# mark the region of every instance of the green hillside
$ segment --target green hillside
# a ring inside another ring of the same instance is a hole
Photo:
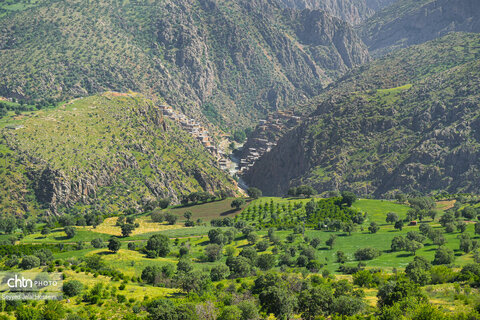
[[[163,118],[160,111],[154,103],[135,93],[126,94],[106,93],[65,103],[58,108],[26,113],[3,118],[4,127],[1,131],[1,160],[2,192],[1,205],[3,213],[31,211],[27,207],[36,204],[55,211],[64,207],[88,205],[93,209],[105,212],[116,212],[129,207],[141,207],[150,201],[168,197],[177,202],[180,195],[196,191],[207,191],[211,193],[222,190],[232,194],[237,190],[232,179],[217,167],[216,161],[202,145],[172,122]]]
[[[478,192],[478,165],[476,161],[480,146],[477,129],[479,94],[479,36],[472,34],[453,34],[444,38],[422,45],[403,50],[353,71],[329,90],[311,103],[316,109],[304,123],[284,136],[273,151],[264,156],[246,175],[247,182],[260,188],[269,194],[284,194],[290,185],[311,184],[319,191],[350,189],[360,194],[380,196],[391,195],[399,191],[407,193],[454,192]]]
[[[345,23],[322,12],[298,12],[281,8],[275,1],[190,1],[132,1],[96,0],[88,2],[74,0],[60,1],[46,0],[37,2],[14,1],[19,10],[9,10],[8,2],[2,6],[6,10],[0,18],[1,31],[0,44],[0,96],[31,102],[41,102],[48,99],[63,100],[110,90],[121,92],[132,90],[154,97],[159,96],[197,118],[206,117],[220,125],[245,127],[270,110],[275,110],[312,96],[320,89],[351,67],[368,61],[368,52],[356,33]]]

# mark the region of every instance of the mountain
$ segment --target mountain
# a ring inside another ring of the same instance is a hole
[[[480,192],[478,181],[480,177],[480,138],[478,129],[480,110],[480,35],[474,34],[453,33],[439,39],[402,50],[351,71],[322,95],[311,101],[315,111],[301,124],[284,135],[270,152],[261,157],[243,178],[249,185],[261,188],[265,194],[283,195],[291,185],[310,184],[321,192],[332,190],[351,190],[362,195],[386,196],[398,192],[412,193],[459,192]]]
[[[450,32],[458,31],[469,32],[480,32],[480,6],[477,0],[398,0],[390,6],[386,7],[364,22],[361,27],[361,34],[364,41],[374,55],[381,55],[396,49],[425,42],[442,36]]]
[[[308,9],[313,10],[318,9],[326,11],[329,14],[339,18],[347,22],[352,25],[356,25],[359,24],[366,19],[371,16],[378,10],[398,0],[279,0],[283,5],[289,8],[300,9],[298,10]]]
[[[236,183],[223,171],[219,169],[216,159],[193,137],[181,129],[177,123],[163,117],[162,112],[154,103],[138,94],[105,93],[76,100],[56,108],[26,113],[7,119],[8,123],[0,132],[0,177],[2,184],[0,191],[0,212],[21,214],[48,208],[53,214],[72,206],[109,213],[132,207],[139,207],[159,198],[169,198],[178,204],[180,195],[196,191],[206,191],[212,193],[222,190],[232,195],[237,193]]]
[[[34,5],[20,1],[16,11],[6,11],[0,17],[0,96],[27,101],[60,100],[89,95],[108,90],[123,92],[130,90],[143,93],[153,99],[159,95],[191,116],[210,120],[220,125],[231,127],[245,127],[252,123],[252,119],[315,95],[320,89],[350,68],[369,60],[368,51],[354,30],[345,23],[320,11],[299,12],[282,8],[275,0],[240,0],[235,2],[220,0],[202,0],[196,1],[180,0],[119,2],[112,0],[95,0],[87,2],[78,0],[55,1],[51,0],[38,0]]]

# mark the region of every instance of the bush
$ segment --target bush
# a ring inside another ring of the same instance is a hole
[[[212,281],[219,281],[227,278],[229,274],[229,269],[226,265],[222,264],[219,264],[219,265],[213,267],[210,271],[210,277]]]
[[[83,284],[80,281],[76,280],[70,280],[72,281],[68,281],[63,284],[63,290],[64,294],[68,297],[72,297],[77,295],[80,294],[83,288]]]
[[[454,253],[452,250],[444,246],[440,246],[436,251],[435,256],[433,263],[433,264],[437,265],[444,264],[449,264],[453,263],[455,258]]]
[[[360,261],[367,260],[371,260],[381,255],[381,253],[378,249],[370,247],[368,247],[366,248],[358,249],[354,254],[355,258]]]
[[[151,236],[148,240],[146,246],[147,254],[148,256],[148,252],[155,257],[165,257],[170,251],[170,240],[167,236],[163,235],[157,235],[159,234]]]
[[[261,241],[256,244],[256,246],[257,250],[261,252],[265,251],[267,250],[269,246],[269,242],[267,241]]]
[[[213,262],[218,260],[221,256],[222,246],[221,246],[217,244],[210,244],[205,247],[205,254],[207,258],[208,261]]]
[[[262,254],[258,256],[257,261],[257,265],[260,269],[265,271],[270,269],[274,267],[276,263],[276,259],[274,255],[272,254]]]
[[[70,239],[74,237],[76,233],[76,229],[75,228],[71,226],[68,226],[64,228],[64,232],[66,233],[66,237],[69,239]]]
[[[95,248],[103,248],[105,245],[102,239],[100,238],[96,238],[91,241],[91,245]]]
[[[19,266],[23,269],[31,269],[40,266],[40,260],[39,258],[35,256],[29,255],[30,256],[25,256],[22,260]]]

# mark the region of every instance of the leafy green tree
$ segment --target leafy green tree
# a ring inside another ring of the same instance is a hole
[[[123,237],[127,237],[131,235],[131,234],[134,230],[135,229],[135,225],[134,224],[126,223],[121,226],[121,232]]]
[[[311,320],[316,319],[317,316],[322,315],[327,315],[330,313],[334,297],[331,289],[325,286],[320,285],[301,292],[298,299],[299,303],[299,309],[302,314],[303,319]]]
[[[439,221],[442,226],[445,227],[446,227],[446,225],[450,223],[454,223],[455,222],[455,218],[453,214],[449,212],[446,212],[440,219]]]
[[[355,230],[355,226],[352,221],[349,221],[343,224],[343,231],[348,233],[348,235],[351,235]]]
[[[41,311],[37,308],[29,306],[24,305],[20,305],[15,311],[15,318],[18,320],[41,320],[42,318]]]
[[[380,228],[376,222],[371,222],[368,228],[369,231],[373,234],[377,232]]]
[[[220,281],[227,278],[230,272],[228,267],[227,266],[223,264],[221,264],[214,266],[210,271],[210,277],[212,281]]]
[[[41,230],[41,234],[45,236],[48,236],[46,235],[50,234],[51,230],[49,229],[51,228],[45,227]]]
[[[238,257],[228,257],[226,263],[230,270],[231,276],[235,278],[248,276],[247,275],[250,273],[251,269],[251,261],[246,258],[241,256],[236,256]]]
[[[387,212],[386,221],[387,223],[391,223],[392,224],[398,221],[399,219],[398,215],[397,214],[393,212],[389,212],[388,214]]]
[[[313,187],[306,185],[302,185],[296,188],[296,196],[300,196],[302,195],[306,198],[310,197],[316,193],[315,189]]]
[[[103,248],[105,245],[102,239],[100,238],[96,238],[91,241],[91,245],[95,248]]]
[[[234,199],[231,203],[231,207],[237,209],[235,210],[239,210],[245,203],[245,200],[243,199]]]
[[[289,318],[294,312],[297,306],[297,300],[296,296],[284,288],[282,288],[275,286],[270,286],[260,293],[259,298],[262,309],[267,313],[273,313],[278,319],[285,320]]]
[[[407,239],[405,245],[405,250],[411,252],[414,256],[416,252],[417,251],[422,248],[423,248],[423,244],[422,243],[415,240],[413,240]]]
[[[430,272],[431,264],[422,257],[415,257],[413,261],[408,264],[405,270],[407,277],[412,281],[422,286],[427,285],[430,281]]]
[[[83,285],[80,281],[76,280],[69,280],[71,281],[66,281],[63,285],[63,292],[67,297],[71,297],[79,295],[82,291],[83,289]]]
[[[254,233],[250,233],[247,237],[247,242],[248,240],[249,244],[254,245],[258,240],[258,235]]]
[[[265,271],[268,270],[269,270],[274,267],[276,263],[276,259],[275,255],[271,254],[262,254],[258,256],[257,261],[257,265],[260,269]]]
[[[404,223],[402,220],[399,220],[395,222],[394,227],[396,229],[401,231],[403,229]]]
[[[401,279],[401,278],[395,281],[389,281],[380,287],[377,294],[379,307],[382,308],[386,306],[391,306],[398,302],[408,299],[412,299],[410,301],[419,303],[428,301],[427,299],[421,291],[418,285],[406,279]]]
[[[438,265],[445,264],[449,264],[453,263],[455,258],[454,253],[451,249],[444,246],[440,246],[436,251],[435,253],[435,257],[433,263],[433,264]]]
[[[333,300],[331,308],[331,313],[333,313],[345,316],[353,316],[358,313],[362,311],[365,307],[365,303],[363,302],[361,298],[356,297],[352,296],[342,295]]]
[[[75,227],[69,226],[68,226],[64,228],[64,232],[65,232],[67,238],[70,239],[74,237],[76,233],[76,231]]]
[[[108,249],[111,251],[117,253],[121,246],[121,244],[120,240],[114,237],[113,237],[109,239],[108,245]]]
[[[42,310],[42,319],[45,320],[59,320],[64,318],[65,314],[65,309],[62,304],[58,301],[52,300],[48,300],[45,304]]]
[[[31,255],[27,255],[22,258],[22,260],[19,265],[20,267],[21,268],[26,270],[29,269],[35,268],[39,266],[40,266],[40,260],[38,257]]]
[[[375,248],[369,247],[365,248],[362,248],[355,251],[354,255],[356,259],[357,260],[361,261],[366,260],[371,260],[377,257],[381,254],[379,250]]]
[[[246,258],[250,261],[252,265],[255,265],[258,257],[258,255],[255,249],[251,247],[246,247],[240,252],[239,256],[245,257]]]
[[[176,215],[169,212],[168,211],[165,215],[165,219],[168,223],[170,225],[174,225],[178,219],[178,215],[177,217]]]
[[[170,240],[167,236],[159,234],[150,237],[147,242],[146,249],[151,252],[153,252],[155,257],[165,257],[170,251]]]
[[[400,236],[396,236],[392,239],[391,246],[391,251],[395,252],[396,251],[400,251],[405,250],[406,246],[406,241],[404,237]]]
[[[193,215],[191,211],[187,211],[184,213],[184,217],[189,221],[191,219],[192,215]]]
[[[212,262],[216,261],[220,259],[222,255],[222,246],[221,246],[218,244],[213,243],[208,245],[205,248],[205,256],[206,256],[208,261]]]
[[[241,319],[242,315],[242,311],[235,305],[231,306],[225,306],[220,313],[218,320],[236,320]]]
[[[464,233],[466,231],[467,225],[465,222],[461,221],[457,222],[456,226],[457,230],[461,233]]]
[[[169,205],[171,201],[169,198],[161,198],[163,199],[159,199],[157,204],[158,204],[159,207],[163,209],[166,209]]]
[[[347,207],[351,207],[352,205],[357,199],[356,195],[354,193],[347,191],[343,191],[341,194],[342,199],[341,202],[342,204],[346,204]]]
[[[247,193],[250,198],[257,199],[261,197],[262,195],[262,191],[259,189],[254,187],[250,187],[249,189],[248,187]]]
[[[335,243],[337,237],[334,235],[330,235],[329,239],[326,240],[326,245],[331,249],[329,250],[333,249],[333,247]]]
[[[178,261],[177,266],[177,272],[184,272],[186,273],[191,272],[194,268],[193,264],[191,260],[187,258],[182,258]]]
[[[198,294],[201,294],[207,290],[211,283],[210,275],[204,273],[199,271],[192,271],[187,273],[183,272],[178,273],[176,277],[177,283],[181,289],[190,294],[190,292],[194,292]]]
[[[346,262],[347,262],[348,258],[347,257],[343,251],[337,251],[336,254],[337,262],[342,264]]]
[[[208,233],[209,242],[217,244],[222,245],[226,242],[225,239],[222,229],[218,228],[214,229],[211,229]]]

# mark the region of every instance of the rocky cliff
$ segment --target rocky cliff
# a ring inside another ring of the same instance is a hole
[[[195,139],[179,128],[176,123],[163,118],[161,111],[150,101],[137,94],[122,94],[109,93],[81,99],[54,110],[40,111],[18,117],[23,127],[17,130],[6,128],[1,131],[3,150],[8,162],[0,163],[0,176],[11,182],[1,186],[11,186],[11,190],[0,190],[0,206],[5,212],[24,211],[33,201],[55,213],[74,206],[85,207],[108,213],[131,207],[139,208],[160,198],[170,198],[173,203],[178,203],[180,195],[196,191],[206,191],[212,193],[223,190],[233,195],[237,192],[236,184],[226,173],[219,169],[216,159]],[[9,197],[8,192],[18,195]],[[29,196],[23,200],[21,194]]]
[[[233,2],[220,0],[139,1],[124,3],[108,0],[95,0],[87,3],[79,0],[55,1],[46,0],[35,6],[0,17],[0,95],[28,101],[33,100],[65,99],[110,90],[125,92],[130,89],[154,97],[160,95],[173,105],[178,106],[186,113],[197,118],[205,117],[219,125],[244,127],[269,110],[277,110],[314,95],[323,87],[352,66],[369,60],[368,51],[354,31],[345,23],[322,12],[311,11],[300,14],[283,8],[275,0],[242,0]]]
[[[340,19],[352,25],[357,25],[373,15],[376,11],[396,1],[397,0],[279,0],[283,5],[289,8],[300,9],[298,10],[308,9],[313,10],[318,9],[326,11],[327,13]]]
[[[455,1],[445,0],[424,0],[420,1],[406,0],[399,0],[392,5],[380,11],[363,23],[361,27],[361,31],[362,37],[372,53],[376,55],[381,55],[389,52],[393,50],[415,44],[419,44],[442,36],[450,32],[458,31],[471,32],[480,32],[480,6],[477,0],[459,0]]]
[[[322,95],[311,102],[317,108],[302,124],[285,134],[271,152],[265,154],[247,173],[244,178],[249,185],[261,188],[265,194],[283,195],[291,185],[310,184],[320,192],[331,190],[351,190],[362,195],[386,196],[398,192],[428,193],[443,192],[480,192],[480,188],[477,182],[480,174],[480,136],[477,128],[480,100],[480,36],[473,34],[452,34],[438,40],[404,50],[352,71]]]

